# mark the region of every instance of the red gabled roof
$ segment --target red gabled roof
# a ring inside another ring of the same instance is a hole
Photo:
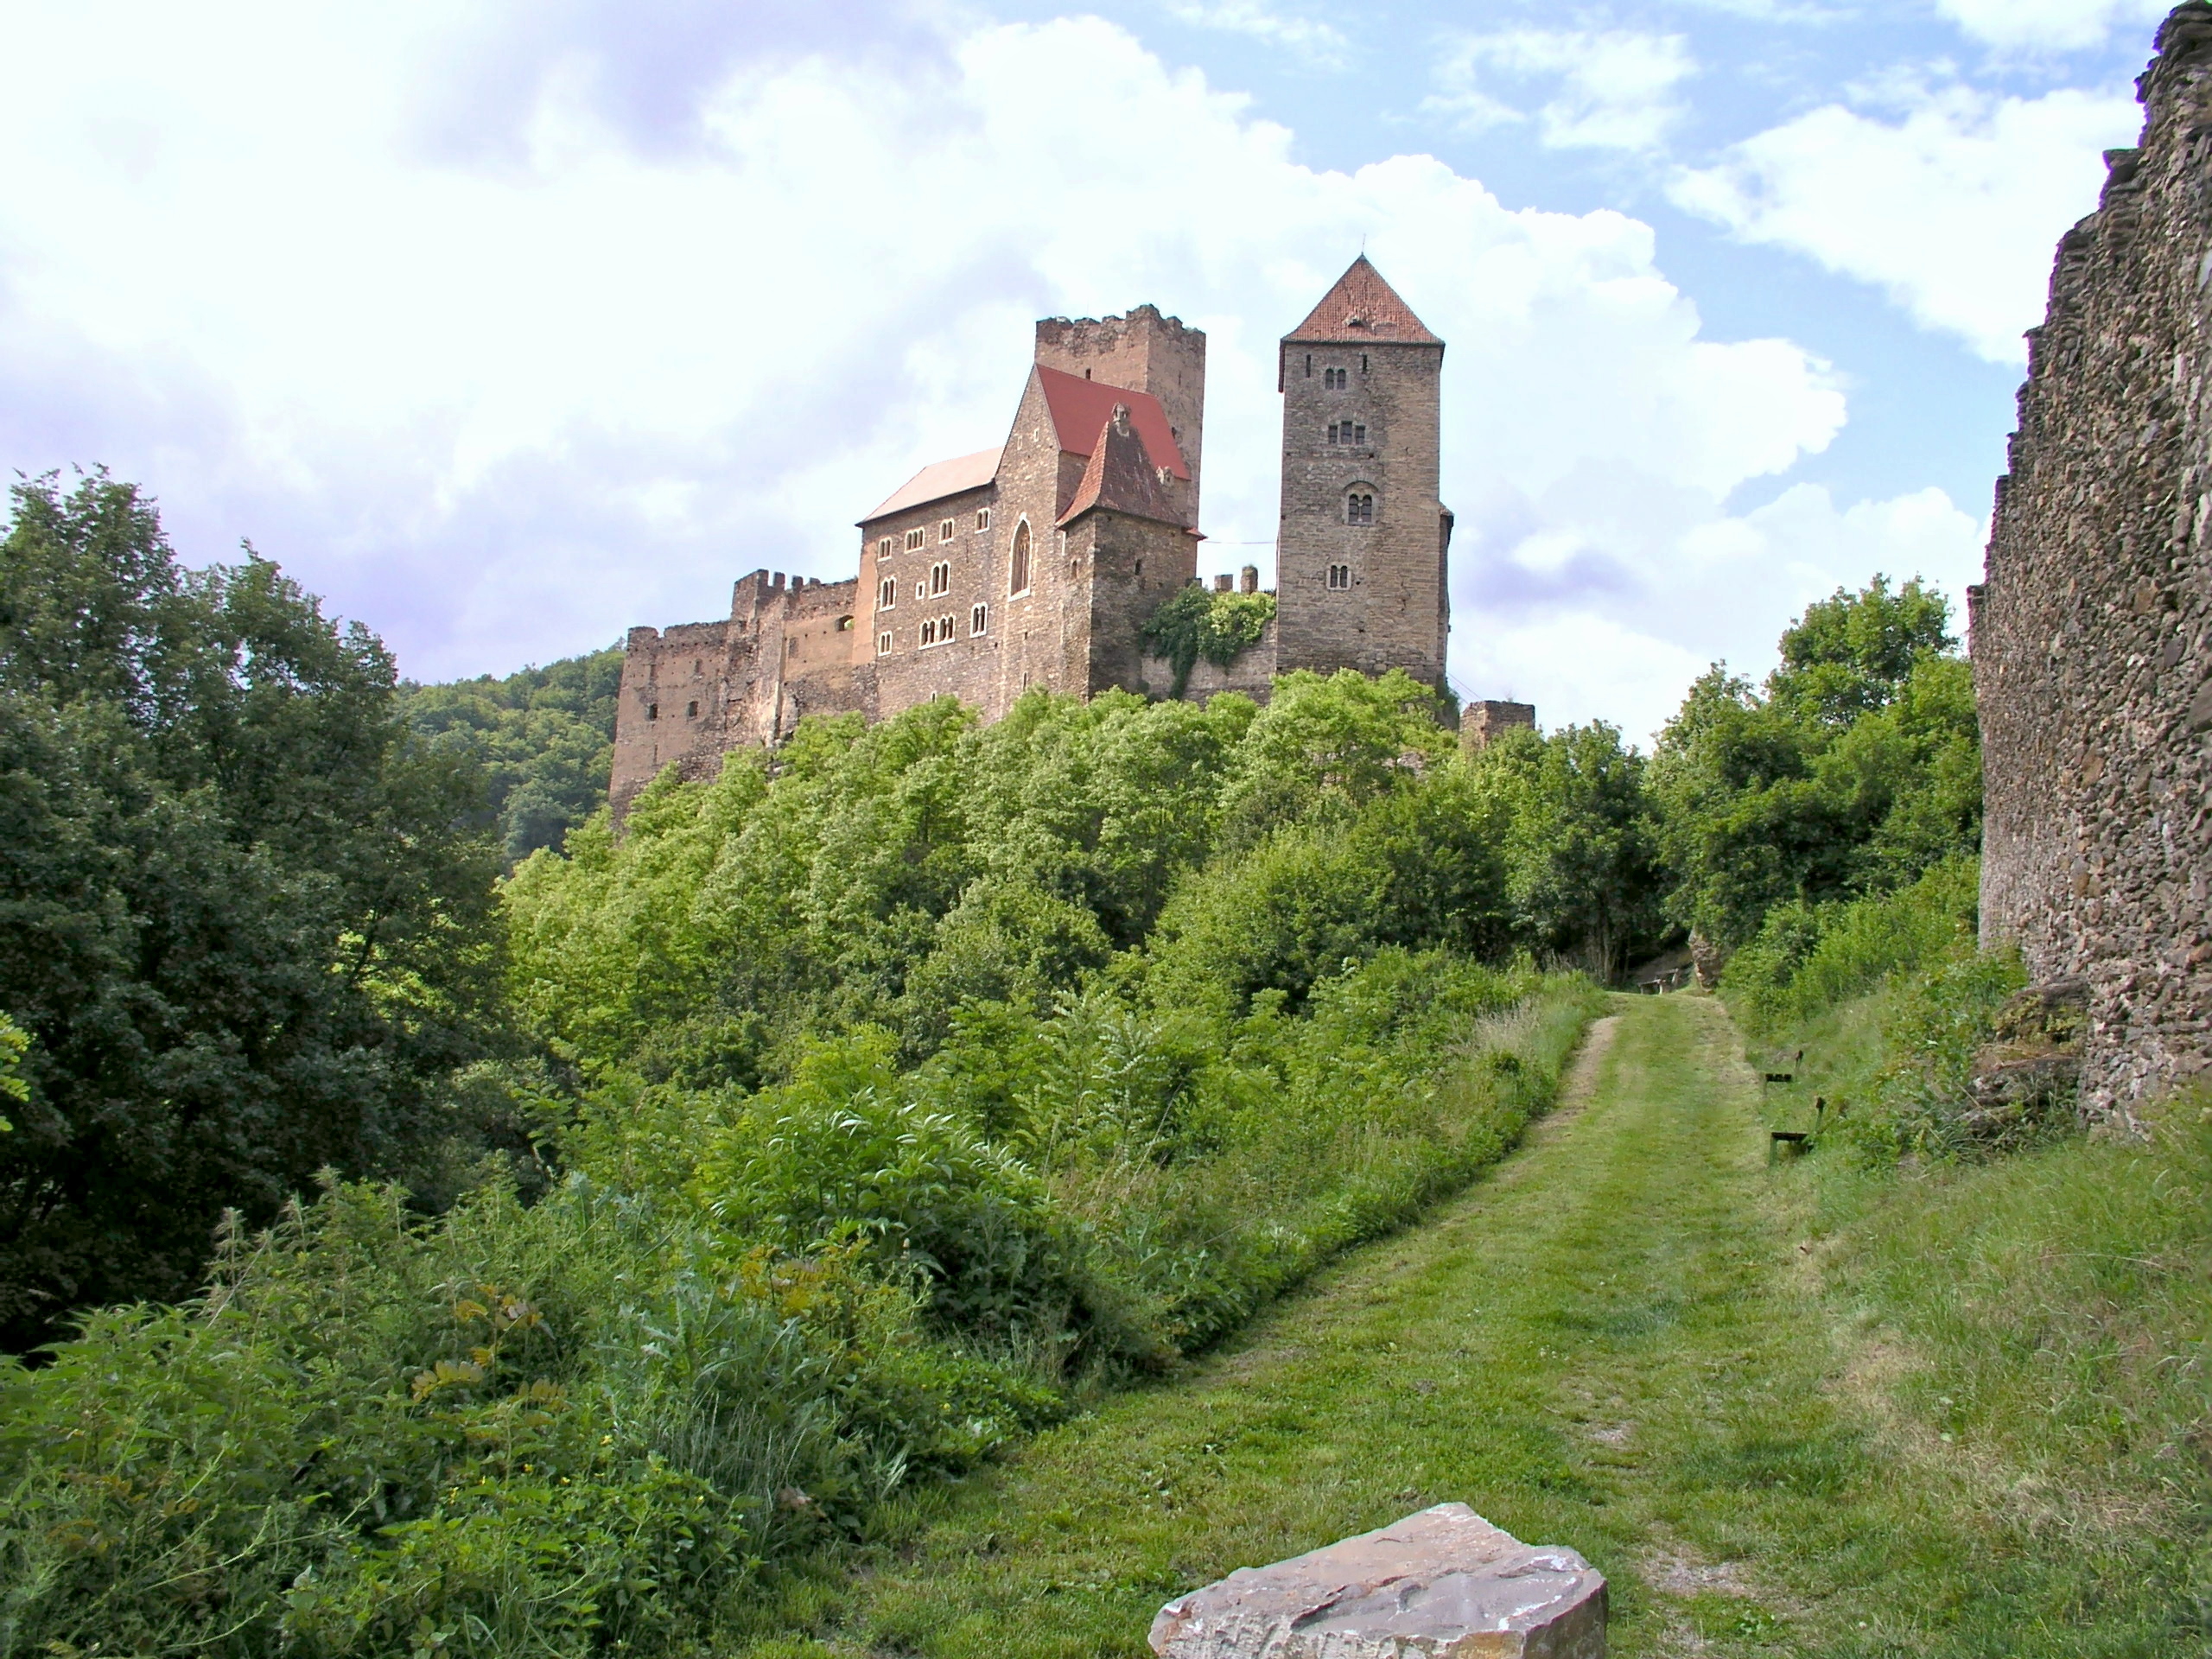
[[[988,485],[995,478],[1002,449],[994,448],[928,465],[857,523],[863,525],[912,507]]]
[[[1185,522],[1135,431],[1131,412],[1126,404],[1118,403],[1093,446],[1084,474],[1059,524],[1065,526],[1086,512],[1098,508],[1179,526]]]
[[[1167,467],[1177,478],[1187,480],[1190,475],[1162,407],[1152,394],[1090,380],[1039,364],[1033,371],[1039,376],[1062,452],[1090,456],[1117,404],[1127,407],[1129,422],[1154,466]]]
[[[1299,327],[1284,337],[1286,342],[1337,343],[1375,341],[1442,345],[1442,340],[1427,327],[1362,253]]]

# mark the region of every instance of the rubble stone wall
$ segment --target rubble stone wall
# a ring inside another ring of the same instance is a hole
[[[1999,481],[1985,583],[1970,594],[1970,622],[1984,744],[1987,805],[1980,915],[1986,941],[2014,940],[2038,982],[2081,976],[2089,987],[2081,1102],[2089,1116],[2122,1130],[2139,1128],[2146,1105],[2206,1068],[2212,1041],[2212,6],[2196,0],[2174,10],[2158,34],[2158,54],[2139,84],[2147,118],[2140,149],[2108,152],[2109,175],[2099,207],[2061,241],[2045,324],[2034,332],[2006,477]]]

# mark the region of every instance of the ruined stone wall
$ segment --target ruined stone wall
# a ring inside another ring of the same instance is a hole
[[[2061,242],[2045,325],[2031,334],[2031,363],[2005,478],[2000,481],[1985,583],[1971,595],[1970,619],[1984,741],[1987,805],[1981,904],[1984,938],[2016,941],[2037,981],[2082,976],[2090,990],[2082,1101],[2093,1117],[2133,1128],[2142,1104],[2203,1070],[2212,1045],[2212,5],[2179,7],[2159,31],[2159,54],[2139,83],[2147,118],[2141,149],[2113,152],[2101,207]]]
[[[619,821],[637,793],[671,764],[688,779],[712,779],[729,750],[779,742],[809,713],[875,712],[874,671],[859,652],[858,582],[811,582],[762,569],[734,584],[730,617],[722,621],[629,630],[619,696],[608,798]]]
[[[1343,344],[1300,341],[1285,346],[1281,521],[1277,559],[1281,669],[1329,672],[1349,667],[1371,676],[1397,666],[1430,685],[1443,685],[1447,597],[1444,565],[1449,519],[1439,499],[1441,345],[1376,341]],[[1354,493],[1374,496],[1374,523],[1352,523],[1346,503]],[[1330,429],[1350,423],[1362,435],[1357,442],[1330,442]],[[1332,568],[1346,570],[1349,586],[1330,586]],[[1330,385],[1332,369],[1344,372],[1344,386]]]
[[[1535,705],[1510,701],[1485,699],[1469,702],[1461,710],[1459,732],[1462,751],[1471,754],[1482,748],[1506,731],[1513,729],[1534,729],[1537,721]]]

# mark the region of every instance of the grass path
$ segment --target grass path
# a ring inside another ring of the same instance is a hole
[[[881,1565],[817,1610],[816,1630],[829,1652],[950,1659],[1141,1655],[1149,1619],[1164,1599],[1239,1566],[1275,1560],[1445,1500],[1462,1500],[1527,1541],[1576,1547],[1612,1581],[1616,1654],[1912,1654],[1980,1650],[1924,1640],[1928,1567],[1974,1549],[1893,1491],[1842,1382],[1849,1368],[1804,1270],[1788,1190],[1767,1171],[1751,1078],[1724,1011],[1710,1000],[1621,997],[1586,1046],[1560,1108],[1500,1170],[1416,1230],[1353,1254],[1219,1354],[1176,1380],[1118,1396],[962,1489],[919,1497]],[[760,1656],[822,1655],[816,1641],[775,1640]]]

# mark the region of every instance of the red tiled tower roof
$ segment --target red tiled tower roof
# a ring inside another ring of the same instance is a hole
[[[1065,526],[1086,512],[1099,508],[1172,524],[1182,525],[1184,519],[1147,452],[1127,404],[1117,403],[1092,446],[1084,474],[1059,524]]]
[[[1116,406],[1126,408],[1128,419],[1154,466],[1166,467],[1175,477],[1187,480],[1190,474],[1158,397],[1149,393],[1091,380],[1039,364],[1035,366],[1062,452],[1091,456],[1103,430],[1111,423]]]
[[[1348,343],[1370,342],[1443,344],[1421,321],[1362,253],[1299,327],[1284,337],[1285,343]]]

